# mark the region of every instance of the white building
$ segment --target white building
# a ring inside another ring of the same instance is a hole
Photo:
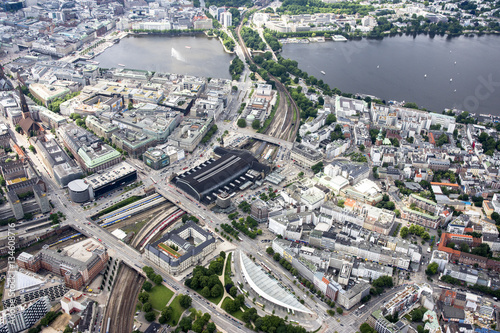
[[[220,22],[223,26],[227,28],[228,27],[232,25],[232,16],[231,12],[227,11],[226,11],[220,14]]]
[[[63,297],[60,302],[62,310],[66,313],[70,314],[76,311],[78,312],[83,311],[86,307],[88,303],[88,299],[83,293],[76,290],[69,290]]]
[[[444,271],[446,265],[449,261],[449,254],[445,252],[436,250],[434,250],[431,258],[430,263],[436,262],[438,265],[438,271],[440,272]]]

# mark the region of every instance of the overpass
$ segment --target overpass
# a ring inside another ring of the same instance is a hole
[[[277,138],[267,135],[253,132],[253,131],[239,129],[238,132],[251,138],[262,141],[270,143],[277,145],[279,145],[288,149],[291,149],[293,146],[293,142],[285,141],[287,140]]]

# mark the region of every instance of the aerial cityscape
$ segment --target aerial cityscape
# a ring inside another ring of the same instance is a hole
[[[500,333],[500,66],[500,0],[381,1],[317,0],[2,0],[0,10],[0,333],[260,332],[271,333]]]

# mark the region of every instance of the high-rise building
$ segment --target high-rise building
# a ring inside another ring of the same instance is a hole
[[[15,333],[23,331],[31,327],[43,317],[47,314],[51,307],[49,297],[45,296],[35,301],[16,306],[14,309],[10,308],[1,312],[0,313],[0,333]]]
[[[232,25],[232,16],[231,12],[227,11],[226,11],[220,14],[220,22],[224,27],[228,27]]]
[[[255,219],[256,221],[260,223],[267,222],[269,213],[268,207],[266,203],[262,200],[261,199],[257,199],[252,203],[251,208],[251,217]]]

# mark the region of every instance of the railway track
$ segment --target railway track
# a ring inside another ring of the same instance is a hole
[[[144,276],[138,273],[132,268],[122,262],[120,266],[120,270],[118,274],[106,308],[106,311],[102,327],[104,332],[109,333],[115,333],[132,332],[135,309],[137,297],[145,280]]]
[[[268,73],[270,79],[275,82],[276,89],[277,89],[280,96],[280,101],[276,112],[270,124],[264,134],[265,134],[292,142],[295,140],[300,121],[300,110],[284,85],[274,76]],[[245,57],[250,64],[253,64],[260,68],[260,66],[254,62],[241,36],[241,29],[243,25],[243,21],[242,19],[236,30],[239,44]]]

